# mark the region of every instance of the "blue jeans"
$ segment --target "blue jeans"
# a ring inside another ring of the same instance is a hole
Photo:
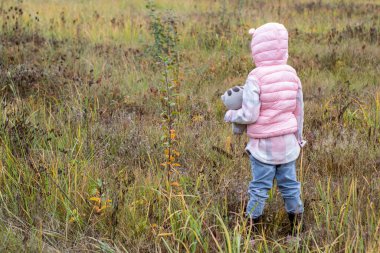
[[[276,178],[277,184],[284,200],[285,204],[285,208],[288,213],[298,214],[303,212],[303,204],[300,198],[300,183],[296,179],[296,160],[285,164],[276,165],[266,164],[259,161],[251,155],[249,155],[251,162],[253,180],[249,183],[249,187],[248,191],[249,195],[249,200],[247,204],[247,216],[253,218],[257,218],[262,215],[266,200],[268,197],[268,192],[272,187],[274,178]]]

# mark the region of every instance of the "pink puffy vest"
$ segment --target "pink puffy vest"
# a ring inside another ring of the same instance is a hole
[[[260,89],[260,99],[261,105],[259,117],[255,123],[247,126],[247,135],[252,138],[265,138],[278,136],[297,132],[297,121],[294,113],[296,106],[296,100],[297,92],[300,82],[295,70],[290,66],[286,64],[288,56],[288,33],[286,29],[282,24],[274,23],[267,23],[254,31],[251,44],[252,54],[256,67],[249,75],[255,77],[258,81]]]

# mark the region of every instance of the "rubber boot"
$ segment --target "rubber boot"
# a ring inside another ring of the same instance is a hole
[[[288,213],[288,217],[290,222],[290,233],[291,235],[295,235],[299,232],[303,232],[304,228],[304,226],[302,220],[302,213],[298,214]]]
[[[255,234],[259,233],[259,232],[262,228],[262,226],[263,216],[260,216],[256,218],[250,218],[248,222],[249,229],[251,229],[253,234]]]

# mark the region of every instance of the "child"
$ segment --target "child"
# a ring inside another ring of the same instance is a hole
[[[272,188],[274,177],[282,194],[293,232],[299,223],[303,212],[303,204],[300,198],[300,184],[296,178],[296,160],[300,154],[300,149],[305,143],[302,138],[303,120],[303,97],[301,83],[294,69],[287,64],[288,52],[288,32],[282,24],[276,23],[268,23],[256,29],[250,29],[249,33],[252,35],[251,50],[256,67],[248,76],[243,93],[242,108],[237,110],[228,110],[225,116],[225,121],[240,124],[247,124],[247,134],[250,138],[246,148],[251,162],[253,179],[249,184],[249,198],[246,211],[251,223],[255,227],[261,220],[268,192]]]

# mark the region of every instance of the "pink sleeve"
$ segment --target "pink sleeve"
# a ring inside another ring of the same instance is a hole
[[[296,108],[294,112],[294,114],[297,120],[298,129],[297,134],[297,139],[300,144],[303,140],[303,136],[302,135],[303,131],[304,113],[304,108],[303,97],[302,86],[301,81],[299,81],[299,85],[297,93],[296,102]]]
[[[260,90],[257,79],[253,77],[249,77],[246,82],[243,93],[243,97],[242,108],[237,110],[230,110],[226,112],[225,119],[226,122],[231,122],[241,124],[253,124],[257,119],[259,115],[260,111],[260,107],[261,103],[259,98]]]

